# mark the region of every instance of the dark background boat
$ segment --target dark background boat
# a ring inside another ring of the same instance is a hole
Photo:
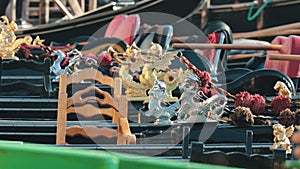
[[[260,17],[257,17],[251,21],[248,21],[247,16],[251,5],[253,1],[251,0],[240,0],[236,1],[232,0],[226,0],[222,1],[212,0],[207,8],[202,9],[193,15],[191,19],[192,23],[193,23],[199,27],[203,27],[205,23],[210,21],[219,20],[223,21],[229,25],[234,33],[239,32],[243,32],[254,31],[260,29],[269,28],[275,26],[298,22],[300,21],[300,18],[296,15],[295,15],[300,8],[300,0],[274,0],[269,3],[266,7],[261,14],[261,23],[259,20]],[[260,0],[255,1],[255,6],[252,15],[256,12],[259,7],[258,4]],[[239,3],[233,3],[237,1]]]
[[[158,12],[165,13],[177,16],[182,18],[190,14],[191,12],[200,10],[201,5],[204,0],[191,0],[187,1],[177,0],[143,0],[137,2],[133,5],[126,6],[118,10],[109,10],[105,9],[103,10],[95,11],[85,16],[79,17],[61,22],[57,23],[51,23],[37,26],[27,29],[21,29],[16,32],[17,37],[22,37],[26,35],[39,36],[46,40],[46,44],[52,41],[63,41],[79,36],[90,36],[99,29],[110,22],[116,15],[123,14],[129,14],[145,12]]]

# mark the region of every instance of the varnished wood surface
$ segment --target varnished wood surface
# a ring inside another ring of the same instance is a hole
[[[60,77],[58,102],[57,121],[57,135],[56,144],[66,144],[66,135],[77,136],[75,135],[80,135],[91,138],[100,136],[105,136],[110,139],[113,136],[117,138],[117,144],[135,144],[137,138],[131,133],[127,118],[128,104],[122,103],[120,102],[128,102],[126,96],[121,96],[121,87],[122,83],[116,78],[114,79],[104,75],[98,70],[87,68],[74,73],[70,76],[62,75]],[[103,114],[112,118],[111,122],[117,124],[117,129],[108,128],[104,126],[92,126],[88,127],[79,125],[74,127],[69,126],[67,127],[68,116],[67,115],[72,113],[76,113],[85,117],[89,117]],[[72,95],[67,93],[67,86],[74,83],[81,83],[87,80],[91,80],[99,83],[103,85],[107,85],[117,90],[112,94],[102,90],[93,84],[75,92]],[[96,103],[98,105],[91,105],[90,102]],[[87,95],[92,92],[92,95]]]

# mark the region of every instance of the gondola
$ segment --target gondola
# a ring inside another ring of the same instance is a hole
[[[259,8],[259,2],[263,1],[241,0],[235,1],[231,0],[223,1],[218,1],[214,0],[216,1],[211,1],[206,10],[201,10],[192,17],[192,22],[199,26],[203,26],[209,21],[220,20],[225,22],[231,27],[233,32],[244,32],[251,31],[259,29],[269,28],[275,26],[298,22],[299,18],[293,14],[299,9],[300,5],[300,1],[298,0],[291,1],[287,0],[274,0],[269,2],[265,7],[260,14],[260,17],[257,17],[250,21],[247,18],[251,4],[254,3],[254,9],[250,16],[253,16]],[[202,12],[206,12],[205,18],[200,16],[204,16]],[[237,1],[239,3],[233,3]],[[202,25],[200,23],[205,23]]]
[[[53,23],[41,25],[26,29],[21,29],[16,32],[16,37],[22,37],[26,35],[39,36],[46,40],[46,44],[52,41],[63,41],[75,37],[84,35],[89,36],[105,25],[109,23],[116,15],[123,14],[127,14],[147,12],[160,12],[178,16],[179,17],[184,17],[194,11],[199,10],[204,0],[191,0],[187,2],[179,0],[176,1],[172,0],[144,0],[135,3],[134,5],[130,5],[122,8],[118,10],[107,10],[107,8],[97,11],[91,13],[91,14],[73,19],[57,23]]]
[[[153,119],[145,114],[144,103],[141,101],[127,105],[130,111],[128,111],[128,119],[131,132],[135,134],[137,139],[136,145],[124,146],[115,145],[99,146],[84,138],[76,138],[75,143],[81,143],[74,146],[70,144],[63,143],[62,145],[58,145],[60,149],[64,147],[86,149],[107,150],[151,156],[156,155],[165,158],[177,158],[181,155],[183,159],[188,159],[188,152],[195,152],[193,145],[189,148],[190,141],[200,141],[205,143],[206,149],[222,149],[228,151],[244,151],[245,146],[248,155],[252,154],[252,142],[254,151],[265,156],[271,153],[269,148],[272,144],[273,140],[273,129],[270,124],[277,123],[278,119],[288,121],[288,118],[278,116],[272,112],[272,104],[264,104],[265,109],[247,123],[243,123],[244,117],[238,119],[226,120],[226,117],[236,113],[234,100],[229,99],[227,103],[218,100],[209,102],[205,102],[209,106],[214,106],[215,104],[228,104],[224,112],[224,117],[219,121],[203,121],[191,124],[191,121],[184,121],[180,115],[179,123],[153,123]],[[47,96],[37,96],[26,99],[24,98],[28,96],[26,92],[24,96],[14,95],[0,98],[1,109],[0,114],[1,119],[0,126],[1,126],[0,139],[27,142],[47,144],[55,144],[55,140],[57,124],[56,119],[59,114],[57,110],[58,103],[64,104],[58,99]],[[99,13],[80,17],[74,20],[77,24],[72,26],[72,20],[65,22],[70,24],[64,28],[62,23],[58,23],[57,29],[46,29],[47,25],[39,27],[41,31],[44,26],[45,31],[29,33],[33,36],[38,35],[47,40],[65,40],[78,35],[90,35],[93,31],[99,29],[100,25],[111,20],[104,18],[101,22],[97,23],[96,16],[103,16]],[[270,73],[259,70],[238,79],[235,76],[227,89],[232,94],[237,94],[245,87],[251,87],[261,89],[264,95],[270,97],[274,97],[278,93],[273,89],[273,85],[267,86],[264,82],[274,79],[271,75],[287,78],[277,72]],[[12,73],[17,76],[13,79],[10,74],[7,74],[2,70],[1,74],[2,84],[1,88],[7,92],[8,88],[3,82],[12,80],[26,80],[36,81],[38,77],[32,77],[33,79],[23,77],[17,72]],[[101,124],[97,118],[97,122],[93,121],[87,121],[80,123],[84,125],[91,124],[101,128],[108,123]],[[183,51],[176,56],[183,58],[185,56],[196,57],[194,51]],[[132,6],[132,11],[128,9],[128,14],[135,12],[155,12],[155,8],[150,8],[140,11],[136,9]],[[42,88],[46,83],[55,84],[47,80],[50,74],[44,74]],[[195,69],[193,65],[188,63],[185,58],[185,64],[196,73],[201,73]],[[23,89],[29,85],[19,84],[16,83],[18,88]],[[12,152],[17,152],[16,149],[22,150],[22,146],[16,145]],[[293,112],[298,106],[294,101],[291,108]],[[91,84],[85,82],[84,86],[72,86],[72,90],[77,87],[84,87]],[[24,60],[19,60],[22,66],[26,66]],[[203,66],[209,67],[208,62],[203,62]],[[37,69],[35,65],[31,65],[26,67]],[[158,5],[168,1],[157,1]],[[38,149],[39,154],[47,150]],[[32,157],[30,151],[25,157]],[[195,80],[194,76],[189,76],[190,80]],[[118,126],[113,124],[109,127],[117,128]],[[177,15],[184,15],[188,16],[189,12]],[[110,168],[114,163],[108,161]],[[130,165],[135,168],[134,164],[130,160]],[[2,146],[1,150],[11,146]],[[80,120],[77,116],[72,121]],[[52,154],[56,149],[49,149]],[[147,166],[138,162],[145,169]],[[183,168],[192,166],[184,164]],[[64,94],[61,90],[61,84],[58,91]],[[207,87],[211,87],[214,83],[210,83]],[[96,86],[100,88],[107,89],[103,86]],[[90,26],[87,21],[94,23]],[[45,60],[49,67],[50,62]],[[268,80],[265,75],[271,76]],[[219,89],[223,86],[217,84]],[[162,168],[174,168],[174,166],[167,167]],[[0,68],[5,68],[4,63]],[[125,164],[125,160],[119,165]],[[158,160],[156,164],[162,164]],[[108,18],[116,15],[111,14]],[[157,167],[151,165],[149,168]],[[5,63],[12,63],[11,60]],[[210,112],[215,111],[209,108]],[[117,52],[115,56],[120,56]],[[38,88],[34,88],[36,93]],[[189,103],[186,99],[184,103]],[[86,141],[82,145],[82,140]],[[20,73],[29,73],[24,71]],[[59,88],[53,88],[54,91]],[[163,106],[168,108],[169,105]],[[284,80],[291,84],[288,80]],[[161,87],[159,91],[163,91]],[[29,146],[26,150],[30,150]],[[24,34],[17,34],[21,36]],[[246,84],[246,86],[240,84]],[[166,120],[164,122],[170,122]],[[171,164],[171,162],[165,162]]]

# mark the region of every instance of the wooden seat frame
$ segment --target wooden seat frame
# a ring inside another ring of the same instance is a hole
[[[56,144],[66,144],[66,135],[72,136],[79,134],[85,137],[89,137],[91,138],[100,136],[104,136],[108,138],[117,137],[117,144],[136,144],[136,139],[135,135],[131,134],[129,126],[127,117],[128,105],[127,97],[121,94],[122,90],[121,89],[122,83],[120,78],[114,78],[105,76],[99,71],[91,68],[87,68],[75,73],[67,77],[65,74],[60,75],[57,118],[57,131]],[[110,128],[106,127],[100,128],[93,126],[71,126],[67,127],[67,115],[71,113],[76,113],[88,118],[97,115],[101,114],[112,117],[112,123],[117,123],[117,130]],[[113,90],[113,97],[107,92],[102,90],[95,85],[88,86],[88,87],[82,90],[77,91],[71,96],[68,95],[67,90],[67,86],[74,83],[80,83],[85,80],[93,80],[97,83],[101,83],[101,85],[110,86]],[[90,92],[94,90],[97,95],[101,95],[103,98],[92,96],[83,97],[83,95]],[[91,101],[96,102],[100,107],[100,108],[87,104],[85,104],[91,102]],[[101,106],[110,107],[108,108],[104,108]],[[76,105],[80,104],[80,106]]]

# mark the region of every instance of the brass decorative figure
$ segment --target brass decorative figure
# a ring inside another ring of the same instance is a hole
[[[278,95],[281,96],[287,97],[287,98],[291,99],[292,97],[292,95],[290,91],[286,85],[286,84],[280,81],[277,81],[275,85],[274,84],[274,88],[277,92],[278,90]]]
[[[42,44],[46,41],[44,39],[40,39],[40,37],[39,36],[35,36],[37,37],[33,40],[32,45],[34,46],[41,47],[39,46],[44,46],[44,44]]]
[[[151,48],[143,53],[134,43],[132,46],[128,47],[125,53],[119,54],[111,47],[108,50],[108,52],[113,54],[114,57],[121,66],[119,73],[119,76],[122,78],[124,86],[126,87],[126,93],[130,100],[144,100],[148,98],[146,91],[152,88],[156,80],[163,81],[166,85],[166,91],[167,97],[165,98],[169,101],[176,101],[177,99],[172,96],[172,90],[176,89],[179,83],[183,81],[185,73],[182,69],[173,70],[168,67],[171,63],[175,56],[177,56],[177,52],[168,52],[164,53],[160,45],[152,42]],[[140,75],[138,76],[139,82],[133,80],[133,73],[139,73],[139,71],[142,71]]]
[[[126,90],[126,95],[128,96],[128,100],[132,100],[138,98],[141,100],[139,101],[144,101],[147,97],[146,91],[148,88],[144,85],[133,80],[134,79],[132,73],[136,73],[142,69],[140,68],[144,66],[144,63],[141,58],[141,50],[134,44],[126,48],[125,53],[120,54],[111,47],[108,48],[108,53],[112,54],[113,55],[115,60],[121,65],[119,72],[119,76],[121,77],[123,85],[125,86]]]
[[[33,40],[31,36],[26,36],[23,38],[16,39],[15,32],[17,28],[17,24],[13,21],[9,22],[8,18],[5,16],[1,16],[2,22],[0,20],[0,27],[1,31],[0,36],[0,55],[2,58],[3,59],[14,59],[18,60],[18,57],[15,56],[15,52],[18,50],[21,45],[21,44],[25,44],[30,45],[32,41]]]
[[[293,135],[294,129],[293,125],[286,128],[283,125],[279,124],[275,124],[274,126],[273,124],[274,143],[270,148],[270,150],[273,150],[277,148],[282,148],[286,150],[286,154],[291,154],[292,152],[290,145],[290,141],[289,138]]]

